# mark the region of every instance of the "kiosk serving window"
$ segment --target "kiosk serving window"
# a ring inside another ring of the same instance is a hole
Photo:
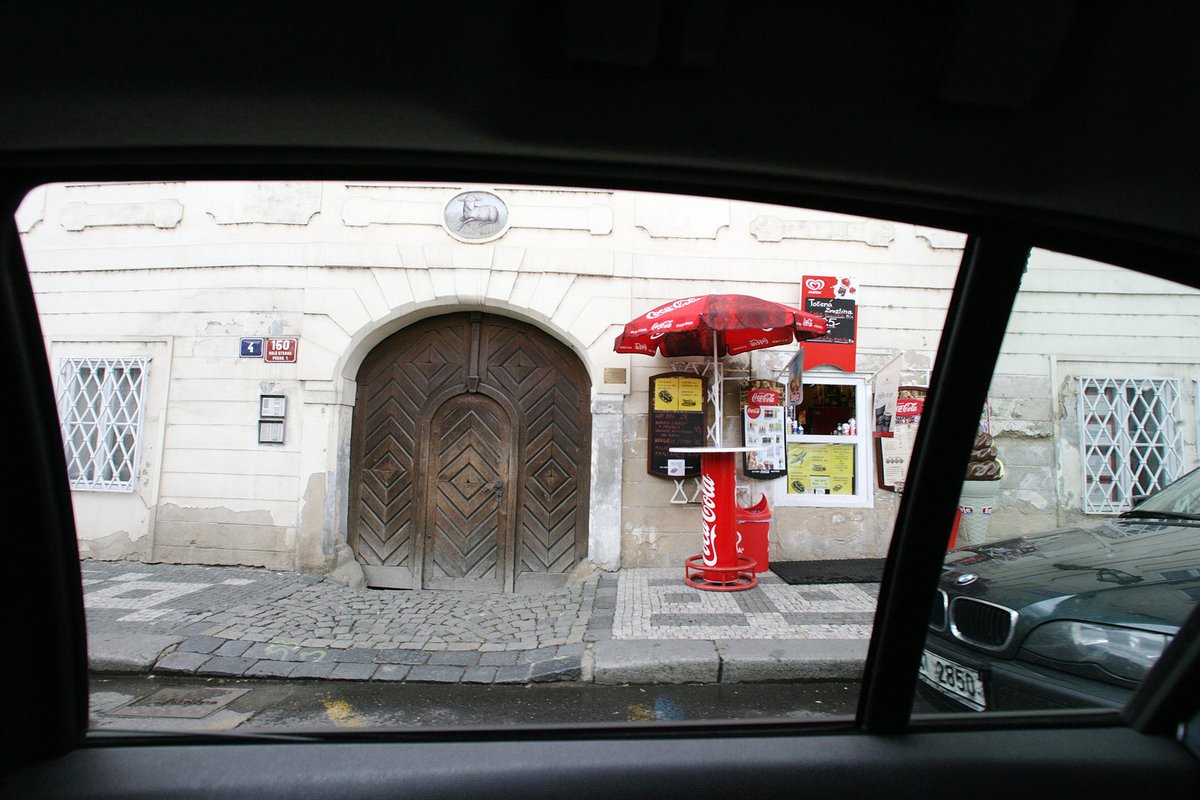
[[[785,430],[787,475],[783,481],[776,481],[776,504],[786,506],[820,506],[871,507],[873,503],[872,455],[869,412],[871,408],[867,375],[811,372],[803,376],[804,395],[802,403],[788,409]]]

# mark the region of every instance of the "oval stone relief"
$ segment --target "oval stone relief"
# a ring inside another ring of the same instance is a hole
[[[446,229],[453,237],[465,241],[479,242],[493,240],[503,235],[508,225],[508,209],[503,200],[490,191],[463,191],[448,202],[444,210],[443,223]]]

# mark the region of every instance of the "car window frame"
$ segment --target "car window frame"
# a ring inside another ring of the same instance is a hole
[[[852,725],[843,722],[817,723],[652,724],[636,728],[586,725],[473,733],[479,737],[530,738],[668,736],[708,732],[793,735],[834,731],[892,735],[912,729],[1130,725],[1134,730],[1163,733],[1195,712],[1200,671],[1200,620],[1195,612],[1123,712],[1087,711],[922,719],[914,726],[910,714],[926,620],[944,553],[945,537],[927,531],[948,529],[978,415],[967,410],[982,405],[1029,248],[1040,246],[1115,263],[1158,258],[1157,269],[1138,270],[1196,286],[1200,279],[1189,274],[1195,242],[1179,248],[1155,242],[1148,232],[1124,239],[1096,233],[1086,221],[1073,228],[1032,226],[1019,219],[975,216],[905,199],[865,200],[844,188],[828,187],[821,193],[782,188],[771,180],[748,185],[714,174],[686,178],[653,170],[592,172],[585,168],[518,175],[529,164],[507,163],[502,170],[475,172],[472,178],[702,194],[810,207],[968,231],[969,236],[943,332],[923,421],[914,446],[911,481],[900,506],[880,594],[858,710]],[[38,707],[43,717],[7,756],[6,766],[113,740],[107,737],[87,741],[86,640],[79,569],[69,495],[53,393],[30,283],[12,213],[33,186],[66,180],[245,179],[249,178],[419,180],[433,168],[430,163],[407,164],[305,160],[311,154],[277,153],[270,168],[235,167],[202,150],[164,166],[151,156],[91,154],[102,166],[70,160],[0,173],[6,208],[3,297],[7,347],[14,364],[14,380],[30,389],[18,399],[28,425],[5,424],[21,450],[37,456],[17,476],[30,506],[40,511],[17,519],[48,531],[24,553],[38,568],[12,588],[27,592],[26,606],[41,604],[61,625],[35,655],[32,664],[9,670],[32,686],[19,707]],[[371,736],[454,738],[462,731],[374,732]],[[464,165],[441,164],[441,179],[457,179]]]

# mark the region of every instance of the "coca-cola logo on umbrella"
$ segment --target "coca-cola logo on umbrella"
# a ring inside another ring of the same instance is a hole
[[[674,302],[654,310],[646,313],[645,317],[648,319],[655,319],[671,312],[695,303],[701,299],[701,297],[692,297],[678,300]]]

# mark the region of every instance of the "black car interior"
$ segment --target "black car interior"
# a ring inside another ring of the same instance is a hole
[[[1195,38],[1200,9],[1196,4],[1119,2],[732,3],[719,0],[619,2],[312,3],[151,3],[140,0],[116,5],[48,2],[6,8],[0,57],[0,199],[6,212],[2,250],[5,482],[8,488],[7,568],[0,586],[9,634],[23,655],[0,658],[4,709],[0,795],[7,797],[454,797],[690,796],[929,797],[969,791],[970,796],[1194,797],[1200,794],[1200,621],[1194,613],[1124,710],[910,718],[917,668],[960,480],[1030,246],[1047,247],[1200,286],[1200,160],[1193,154],[1200,104]],[[843,721],[551,726],[296,735],[89,735],[84,611],[71,508],[49,370],[13,213],[28,189],[44,182],[186,179],[517,182],[691,193],[819,208],[966,231],[970,236],[949,312],[884,575],[857,716]]]

